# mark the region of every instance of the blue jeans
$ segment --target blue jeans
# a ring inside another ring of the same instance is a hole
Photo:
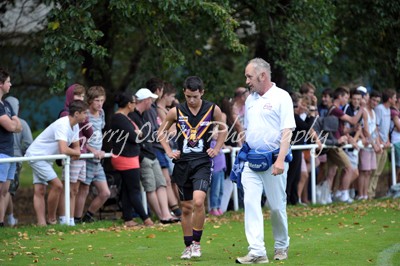
[[[216,209],[220,208],[222,196],[223,196],[223,185],[225,174],[223,170],[217,172],[213,172],[211,181],[210,190],[210,208],[215,209]]]

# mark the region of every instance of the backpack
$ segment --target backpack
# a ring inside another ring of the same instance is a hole
[[[332,106],[325,117],[318,117],[315,122],[313,127],[314,129],[320,137],[326,137],[325,145],[337,145],[338,141],[334,135],[334,133],[338,131],[339,129],[339,118],[331,114],[332,112],[336,107]]]

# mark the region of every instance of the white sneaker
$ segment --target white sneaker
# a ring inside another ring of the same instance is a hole
[[[75,226],[75,219],[74,218],[70,218],[69,225],[70,226]]]
[[[236,259],[236,263],[241,264],[260,264],[269,263],[267,256],[256,256],[249,253],[245,256],[243,257],[239,257]]]
[[[355,189],[353,188],[349,190],[349,194],[350,198],[354,199],[355,197]]]
[[[62,225],[66,225],[67,224],[66,217],[64,216],[60,216],[59,219],[59,224]]]
[[[286,260],[288,257],[288,248],[284,248],[286,249],[275,249],[274,260]]]
[[[334,194],[333,196],[333,200],[336,201],[341,201],[341,198],[344,196],[342,191],[341,190],[337,190]]]
[[[191,247],[190,245],[191,249],[191,257],[195,257],[197,258],[201,257],[202,253],[201,255],[201,249],[200,242],[197,242],[193,241]]]
[[[332,194],[330,192],[327,196],[326,201],[327,204],[332,204],[333,202],[332,198]]]
[[[184,259],[191,259],[192,254],[191,253],[191,246],[187,246],[189,247],[186,247],[184,251],[183,250],[181,257],[179,258]]]
[[[9,226],[14,226],[18,224],[18,219],[17,219],[12,215],[14,214],[11,214],[7,216],[7,222]]]
[[[345,191],[343,191],[341,195],[338,199],[338,201],[345,203],[352,203],[353,201],[353,200],[349,195],[349,191],[347,190]]]

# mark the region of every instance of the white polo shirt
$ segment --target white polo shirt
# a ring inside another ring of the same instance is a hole
[[[259,149],[271,151],[280,147],[281,139],[281,131],[284,129],[289,129],[294,130],[296,126],[294,116],[293,105],[291,97],[286,91],[279,88],[273,82],[273,86],[262,96],[254,92],[248,96],[245,105],[245,118],[244,125],[246,132],[246,141],[252,149]]]

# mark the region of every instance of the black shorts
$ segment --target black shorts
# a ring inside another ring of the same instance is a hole
[[[193,200],[193,191],[198,190],[202,191],[207,192],[210,184],[213,168],[213,161],[208,157],[205,157],[194,160],[186,161],[176,161],[174,167],[172,175],[172,180],[176,183],[178,187],[180,200],[184,201]]]

